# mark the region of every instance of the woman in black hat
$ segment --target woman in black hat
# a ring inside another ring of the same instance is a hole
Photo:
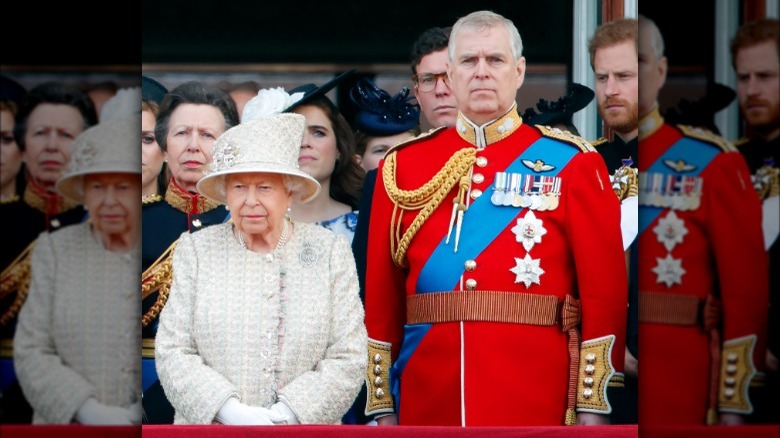
[[[369,79],[363,78],[350,90],[350,96],[353,101],[360,109],[353,124],[356,138],[356,160],[366,172],[376,168],[388,149],[409,138],[419,135],[421,131],[419,122],[420,112],[419,105],[410,103],[409,88],[404,87],[398,94],[392,96]]]

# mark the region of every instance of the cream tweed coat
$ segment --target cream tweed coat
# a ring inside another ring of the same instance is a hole
[[[156,340],[156,365],[162,386],[176,412],[174,422],[178,424],[209,424],[228,397],[236,396],[247,405],[269,407],[278,401],[287,402],[301,423],[336,424],[351,405],[360,390],[365,371],[367,338],[354,258],[346,239],[316,225],[295,222],[290,239],[279,258],[246,250],[235,239],[230,222],[181,236],[173,254],[173,280],[169,298],[161,314]]]
[[[69,226],[52,233],[42,233],[36,241],[31,260],[32,278],[27,299],[20,312],[14,339],[14,366],[22,389],[34,412],[33,423],[68,424],[89,396],[104,404],[126,408],[141,401],[141,365],[137,355],[141,345],[139,318],[141,307],[138,279],[141,275],[140,250],[124,254],[107,251],[92,232],[89,222]]]

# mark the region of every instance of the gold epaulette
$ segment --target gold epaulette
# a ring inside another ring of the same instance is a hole
[[[16,296],[13,302],[0,316],[0,326],[5,326],[15,318],[25,301],[27,296],[31,279],[31,257],[33,248],[36,241],[34,240],[23,250],[9,266],[4,269],[0,275],[0,299],[4,298],[11,293],[16,292]]]
[[[604,137],[601,137],[595,140],[591,141],[590,140],[590,144],[595,147],[597,147],[601,145],[609,142],[609,140],[608,139]]]
[[[745,414],[753,413],[753,407],[749,398],[749,386],[756,373],[756,369],[753,362],[753,354],[757,338],[754,334],[724,341],[722,349],[721,365],[718,394],[718,411]]]
[[[577,411],[592,412],[605,414],[610,413],[612,409],[607,397],[606,389],[616,373],[611,361],[612,348],[615,341],[615,335],[609,335],[603,337],[582,342],[580,347],[579,378],[577,390]]]
[[[390,413],[394,412],[394,405],[393,398],[390,392],[389,372],[391,365],[391,344],[375,340],[368,338],[368,359],[366,373],[367,398],[365,412],[366,415],[370,415],[382,413]]]
[[[141,280],[142,300],[158,290],[158,296],[154,303],[149,310],[142,315],[142,327],[145,327],[159,315],[167,300],[171,285],[172,279],[172,262],[173,250],[179,240],[175,240],[152,265],[143,272]]]
[[[733,145],[738,148],[748,143],[749,142],[749,138],[746,137],[742,137],[738,139],[733,141],[732,142]]]
[[[720,136],[709,130],[704,128],[687,125],[678,124],[677,127],[684,135],[718,146],[723,152],[733,152],[738,150],[736,148],[732,143]]]
[[[389,149],[385,153],[385,158],[391,151],[396,151],[400,149],[432,136],[447,128],[444,126],[441,127],[433,128],[414,137],[405,140],[395,145]]]
[[[630,166],[624,165],[617,169],[611,177],[613,191],[614,191],[620,201],[632,196],[638,196],[638,169]]]
[[[545,125],[534,125],[544,136],[557,139],[569,144],[576,146],[583,152],[596,152],[595,148],[587,140],[568,131],[563,130]]]

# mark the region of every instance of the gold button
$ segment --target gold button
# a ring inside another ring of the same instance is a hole
[[[475,289],[477,285],[477,281],[474,279],[469,279],[467,280],[466,281],[466,288],[469,290],[473,290]]]
[[[192,222],[193,226],[198,227],[198,228],[202,226],[202,224],[200,220],[198,219],[194,219]]]
[[[475,183],[479,184],[483,182],[484,182],[484,175],[480,174],[482,173],[477,173],[472,176],[472,181]]]
[[[738,357],[737,353],[732,353],[729,353],[727,357],[727,361],[730,363],[735,363],[738,361]]]
[[[733,388],[726,388],[724,391],[724,395],[727,399],[731,399],[734,396],[735,392]]]
[[[476,158],[476,165],[480,167],[485,167],[488,163],[488,162],[487,158],[483,156],[480,156]]]
[[[583,379],[583,382],[584,386],[588,387],[592,387],[594,383],[594,379],[591,377],[587,377]]]
[[[587,399],[591,398],[593,394],[593,393],[592,389],[584,389],[582,393],[584,398]]]
[[[383,382],[383,379],[380,377],[376,377],[374,381],[375,386],[381,386]]]
[[[584,369],[584,372],[588,375],[593,375],[595,371],[595,367],[592,365],[586,365]]]
[[[384,390],[381,388],[377,388],[375,392],[376,397],[378,398],[382,398],[384,395]]]
[[[590,364],[591,364],[595,363],[596,359],[596,355],[593,353],[588,353],[585,357],[586,362]]]
[[[61,226],[61,222],[56,218],[55,218],[50,221],[50,225],[54,228],[58,228]]]
[[[373,362],[378,365],[379,364],[381,363],[382,359],[380,354],[376,354],[373,359]]]
[[[475,261],[473,260],[467,260],[464,264],[465,270],[469,272],[471,272],[475,270],[477,265]]]
[[[382,369],[380,365],[375,365],[374,369],[373,371],[375,375],[380,375],[382,373]]]
[[[470,195],[472,199],[476,200],[477,199],[481,196],[483,192],[482,191],[478,189],[473,189],[475,190],[472,190]]]
[[[726,377],[724,380],[725,385],[729,387],[731,387],[735,386],[736,382],[735,378],[733,377]]]
[[[726,366],[726,372],[727,374],[732,375],[736,374],[737,370],[737,366],[733,364],[730,364]]]

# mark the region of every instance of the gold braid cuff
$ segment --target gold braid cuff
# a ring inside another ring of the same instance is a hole
[[[438,173],[420,188],[413,190],[405,190],[399,189],[396,183],[396,152],[392,152],[385,157],[385,163],[383,169],[383,182],[388,195],[394,204],[390,227],[391,256],[395,264],[400,267],[405,267],[405,256],[411,241],[420,228],[441,203],[452,188],[459,184],[462,177],[468,177],[471,167],[476,161],[476,148],[464,148],[453,154]],[[408,229],[401,236],[401,228],[403,213],[407,210],[420,210]],[[460,204],[460,197],[455,197],[454,201]]]
[[[577,412],[592,412],[602,414],[607,414],[613,412],[607,397],[607,388],[611,379],[615,376],[615,370],[611,362],[611,354],[615,339],[614,334],[582,342],[580,352],[579,380],[577,394]]]
[[[751,381],[756,376],[756,369],[753,363],[753,354],[757,338],[755,334],[725,341],[724,340],[721,358],[722,358],[718,394],[718,407],[720,412],[729,412],[743,414],[749,414],[753,412],[753,407],[749,399],[748,391]]]
[[[172,279],[172,257],[174,248],[178,240],[173,242],[153,264],[142,273],[141,284],[142,300],[152,294],[153,292],[158,291],[158,296],[155,302],[148,311],[142,315],[142,327],[145,327],[159,315],[167,300],[171,285]]]
[[[368,360],[366,372],[367,399],[365,411],[365,415],[370,415],[382,413],[394,413],[394,408],[393,398],[390,392],[389,379],[389,372],[391,365],[391,344],[384,342],[374,340],[369,338],[368,343]]]
[[[33,248],[36,241],[34,240],[19,254],[9,266],[4,269],[0,275],[0,299],[4,298],[11,293],[16,292],[16,296],[13,302],[0,316],[0,326],[5,326],[15,318],[25,301],[27,296],[31,279],[31,257]]]

